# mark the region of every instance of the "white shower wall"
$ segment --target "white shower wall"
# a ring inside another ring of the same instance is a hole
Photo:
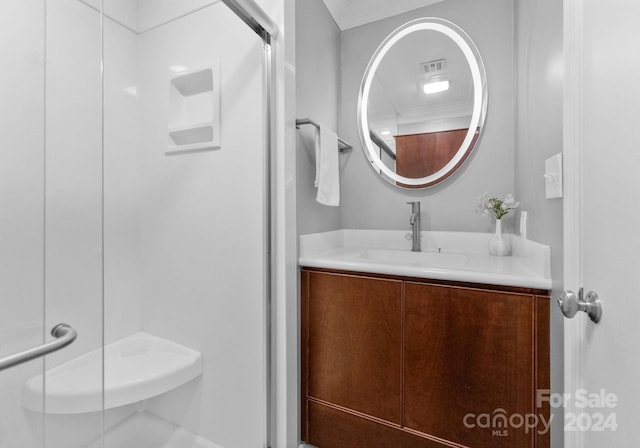
[[[103,99],[101,69],[101,34],[99,13],[74,0],[48,1],[47,22],[47,179],[46,183],[47,317],[49,325],[66,320],[81,334],[76,343],[48,359],[51,366],[102,345],[102,258],[104,254],[105,321],[114,324],[105,332],[108,340],[122,337],[140,328],[139,255],[140,251],[138,163],[139,131],[137,101],[130,88],[137,85],[137,36],[109,20],[104,22],[105,78]],[[101,249],[103,213],[104,217],[104,253]]]
[[[141,322],[139,262],[140,258],[139,185],[138,164],[139,130],[137,100],[130,87],[137,85],[137,35],[113,22],[105,19],[102,29],[100,13],[75,0],[47,0],[47,124],[46,239],[46,291],[47,329],[60,322],[67,322],[77,329],[79,337],[71,346],[47,358],[47,368],[101,347],[104,336],[107,341],[117,339],[138,330]],[[102,417],[99,412],[76,416],[46,414],[46,447],[55,448],[81,447],[98,437],[102,429]],[[103,379],[98,369],[87,382],[99,390]],[[104,46],[104,85],[100,64]],[[104,222],[104,248],[102,237]]]
[[[104,39],[104,215],[104,302],[105,342],[109,343],[141,329],[141,261],[140,186],[140,147],[141,141],[140,128],[138,35],[110,20],[105,20]]]
[[[0,2],[0,48],[2,53],[3,81],[0,85],[0,135],[2,142],[0,153],[0,295],[0,357],[41,343],[43,331],[43,289],[44,281],[43,262],[44,160],[43,156],[44,130],[44,69],[44,30],[33,25],[43,22],[44,10],[41,4],[35,1],[28,0],[19,2]],[[32,448],[41,436],[42,422],[21,412],[21,389],[25,378],[37,374],[42,368],[41,360],[0,372],[0,446]]]
[[[140,2],[136,18],[140,35],[112,23],[105,33],[105,336],[108,342],[139,330],[170,339],[202,352],[205,363],[203,377],[144,404],[146,410],[226,448],[262,446],[266,406],[264,384],[264,213],[264,147],[262,93],[262,44],[259,38],[220,2],[174,21],[165,22],[205,3],[195,0],[188,2],[156,2],[153,9],[148,2]],[[221,63],[221,149],[167,155],[170,78],[179,67],[193,69],[209,67]],[[112,10],[114,17],[132,24],[134,19],[121,8]]]
[[[264,145],[262,95],[262,41],[221,2],[188,16],[142,34],[139,41],[141,144],[140,148],[142,325],[144,331],[170,339],[200,351],[204,357],[203,379],[165,396],[148,401],[148,410],[226,448],[261,447],[264,441],[265,392],[264,387],[264,243]],[[221,149],[171,155],[166,155],[170,67],[205,68],[219,60],[222,68]]]

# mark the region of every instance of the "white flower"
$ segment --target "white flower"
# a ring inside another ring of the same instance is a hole
[[[477,203],[476,212],[485,216],[492,214],[495,219],[500,219],[509,213],[509,211],[513,210],[519,207],[520,203],[516,201],[514,197],[511,193],[506,196],[504,200],[501,200],[487,193],[477,198],[475,202]]]

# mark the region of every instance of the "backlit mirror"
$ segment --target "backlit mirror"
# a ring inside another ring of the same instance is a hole
[[[365,154],[374,170],[390,183],[403,188],[425,188],[439,183],[451,176],[466,160],[476,145],[482,129],[487,105],[486,75],[478,50],[467,34],[452,22],[436,18],[423,18],[408,22],[391,33],[380,45],[373,55],[365,72],[361,86],[358,107],[358,127]]]

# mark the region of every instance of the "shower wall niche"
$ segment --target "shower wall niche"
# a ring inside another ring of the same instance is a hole
[[[169,137],[168,152],[191,150],[216,149],[220,147],[220,61],[216,60],[213,66],[205,68],[180,72],[181,68],[172,68],[179,73],[173,75],[169,83],[169,110],[168,129]]]

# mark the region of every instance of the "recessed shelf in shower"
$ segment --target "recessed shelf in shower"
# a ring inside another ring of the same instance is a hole
[[[168,147],[166,152],[170,153],[191,150],[215,149],[220,147],[220,65],[219,61],[211,65],[212,66],[182,72],[171,77],[169,84],[168,139]]]

